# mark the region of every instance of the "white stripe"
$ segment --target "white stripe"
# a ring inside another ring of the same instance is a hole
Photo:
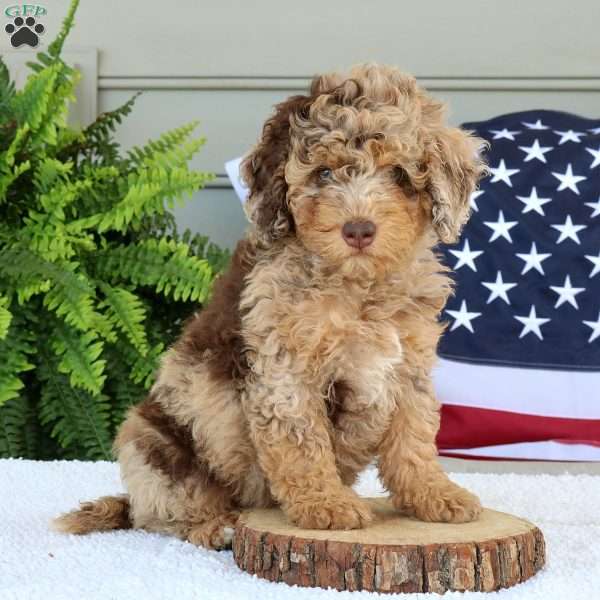
[[[455,454],[495,458],[515,458],[535,460],[570,461],[600,461],[600,447],[581,444],[564,444],[552,441],[544,441],[540,442],[529,442],[464,449],[457,449],[443,450],[442,454]]]
[[[444,404],[459,405],[478,408],[500,410],[538,416],[585,419],[600,419],[600,372],[546,370],[514,367],[481,365],[448,360],[440,358],[433,374],[438,399]]]

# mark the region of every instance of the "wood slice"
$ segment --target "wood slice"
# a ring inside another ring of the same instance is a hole
[[[545,542],[541,531],[529,521],[501,512],[485,509],[477,522],[462,524],[427,523],[398,514],[386,498],[368,499],[375,516],[374,523],[365,529],[346,531],[318,530],[302,530],[290,524],[280,509],[258,509],[245,512],[240,519],[234,534],[233,551],[235,562],[242,570],[268,580],[301,586],[384,592],[399,592],[492,591],[512,586],[529,579],[545,565]]]

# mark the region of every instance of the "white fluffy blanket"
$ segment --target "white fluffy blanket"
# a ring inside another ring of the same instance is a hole
[[[119,531],[82,537],[62,535],[51,531],[47,525],[52,517],[75,506],[78,501],[121,491],[117,466],[113,463],[39,462],[20,460],[0,460],[0,600],[147,600],[162,599],[175,600],[202,599],[319,600],[332,599],[341,600],[386,597],[368,593],[299,588],[267,582],[239,571],[233,561],[231,552],[208,551],[169,537],[137,531]],[[546,538],[548,558],[546,569],[528,582],[492,595],[480,593],[450,593],[445,597],[466,600],[484,598],[502,600],[593,600],[600,599],[600,476],[573,475],[455,474],[452,479],[478,493],[486,506],[518,515],[533,521],[541,528]],[[382,492],[374,471],[365,472],[358,486],[359,493],[379,496]],[[415,599],[425,597],[420,594],[401,596]]]

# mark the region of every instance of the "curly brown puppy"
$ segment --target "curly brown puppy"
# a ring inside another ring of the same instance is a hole
[[[359,472],[377,456],[381,476],[397,509],[427,521],[463,522],[477,518],[481,508],[477,497],[448,480],[437,461],[435,438],[439,424],[439,409],[429,377],[443,325],[437,319],[451,290],[451,281],[432,249],[437,243],[455,240],[469,213],[469,197],[484,169],[479,154],[482,141],[461,130],[445,126],[443,105],[425,94],[412,78],[391,67],[368,65],[355,67],[347,77],[335,73],[314,79],[309,95],[295,96],[278,105],[263,129],[262,138],[243,163],[243,175],[250,189],[247,211],[253,226],[237,247],[230,269],[217,281],[210,304],[187,324],[178,342],[167,352],[148,398],[130,411],[114,443],[128,496],[102,498],[58,519],[58,528],[73,533],[129,527],[169,533],[210,548],[226,546],[241,508],[280,505],[292,522],[304,528],[350,529],[365,526],[372,519],[369,509],[350,487]]]

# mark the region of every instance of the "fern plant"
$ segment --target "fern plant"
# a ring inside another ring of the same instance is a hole
[[[183,319],[208,297],[214,276],[225,266],[229,256],[201,236],[178,232],[170,208],[206,183],[212,175],[189,170],[188,163],[204,142],[193,135],[195,123],[171,131],[144,146],[122,153],[113,136],[115,128],[132,109],[136,96],[116,110],[103,114],[81,132],[67,127],[68,102],[72,101],[78,74],[61,60],[62,47],[72,25],[78,2],[74,0],[56,40],[30,64],[31,73],[23,89],[17,91],[4,64],[0,59],[0,456],[109,459],[112,438],[127,408],[145,394],[161,353],[177,334]]]

